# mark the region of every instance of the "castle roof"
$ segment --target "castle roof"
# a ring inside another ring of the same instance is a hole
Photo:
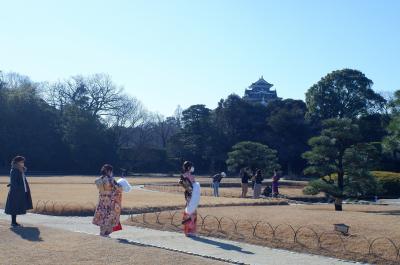
[[[270,88],[274,85],[269,83],[265,80],[264,80],[263,76],[261,76],[258,81],[255,82],[250,85],[249,88],[253,89],[255,88],[259,88],[264,89],[268,91],[270,90]]]

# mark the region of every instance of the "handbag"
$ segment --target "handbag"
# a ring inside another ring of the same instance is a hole
[[[122,230],[122,226],[120,222],[115,226],[113,228],[113,232],[114,232]]]

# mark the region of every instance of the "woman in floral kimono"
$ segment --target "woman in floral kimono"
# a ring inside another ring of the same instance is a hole
[[[112,233],[115,226],[119,225],[120,221],[122,190],[120,186],[115,180],[113,176],[113,167],[107,164],[102,167],[101,172],[102,176],[96,179],[95,183],[99,191],[99,201],[95,213],[93,220],[93,224],[100,226],[100,236],[107,236]]]
[[[194,176],[191,174],[195,171],[192,163],[186,160],[183,165],[183,173],[179,183],[185,188],[185,193],[186,207],[184,211],[182,223],[184,226],[184,232],[186,236],[195,236],[197,229],[196,224],[197,226],[197,207],[199,203],[200,197],[200,183],[196,182]]]

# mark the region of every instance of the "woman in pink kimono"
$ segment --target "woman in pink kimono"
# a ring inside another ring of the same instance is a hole
[[[191,174],[195,171],[192,162],[186,161],[183,165],[183,173],[179,183],[183,186],[185,190],[185,194],[186,206],[184,211],[182,223],[184,226],[184,232],[186,236],[196,236],[197,228],[197,208],[199,203],[200,197],[200,183],[196,182],[194,176]]]
[[[96,179],[95,183],[99,191],[99,200],[92,223],[96,225],[100,226],[100,236],[107,236],[113,232],[113,228],[120,224],[121,203],[122,195],[122,189],[119,185],[115,180],[113,176],[113,167],[107,164],[102,167],[101,172],[102,176]]]

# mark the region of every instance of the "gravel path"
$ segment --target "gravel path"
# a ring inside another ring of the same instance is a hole
[[[282,264],[311,265],[344,265],[355,264],[354,262],[344,261],[332,258],[301,253],[297,253],[284,250],[274,249],[238,242],[206,237],[188,238],[180,233],[155,230],[128,226],[124,226],[123,230],[112,234],[112,238],[118,239],[120,242],[140,245],[151,246],[172,251],[190,254],[238,264],[253,264],[278,265]],[[23,216],[19,216],[19,221],[23,224],[37,225],[60,229],[68,231],[92,234],[98,234],[98,227],[91,224],[91,217],[63,217],[32,214],[28,214]],[[0,219],[9,221],[9,217],[0,209]]]

